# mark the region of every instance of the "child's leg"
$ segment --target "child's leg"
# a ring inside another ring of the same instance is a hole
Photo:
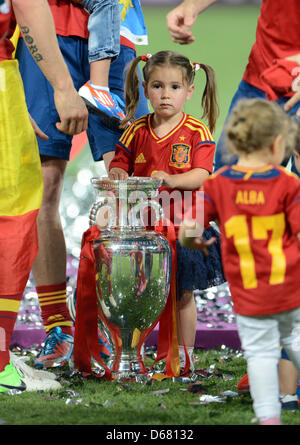
[[[282,343],[283,346],[287,354],[289,359],[293,362],[298,373],[300,376],[300,308],[299,308],[279,314],[279,325]]]
[[[283,395],[289,394],[291,395],[296,394],[299,374],[297,370],[293,364],[291,360],[281,358],[279,364],[279,380],[280,394]]]
[[[108,87],[109,72],[112,58],[116,58],[120,51],[120,14],[118,2],[114,0],[105,1],[101,0],[82,0],[81,4],[90,14],[88,25],[89,32],[90,32],[88,45],[89,51],[90,73],[90,79],[92,84],[99,87]]]
[[[250,386],[250,391],[253,401],[253,407],[256,415],[262,423],[266,418],[275,419],[279,422],[281,409],[279,398],[278,363],[280,356],[280,339],[277,320],[270,317],[247,317],[238,315],[237,320],[238,330],[247,363],[247,367]]]
[[[79,94],[84,100],[89,111],[99,116],[102,121],[112,130],[119,130],[120,120],[125,118],[123,110],[126,106],[118,97],[109,91],[109,74],[111,62],[120,54],[120,25],[121,21],[120,10],[118,0],[77,0],[90,14],[88,25],[89,32],[88,49],[88,57],[90,65],[90,80],[79,89]]]
[[[90,63],[90,76],[91,84],[100,87],[108,88],[108,86],[109,72],[111,63],[111,59],[107,58],[95,61]]]
[[[191,369],[193,368],[192,363],[192,355],[194,347],[196,333],[197,317],[197,311],[195,302],[192,290],[183,290],[180,298],[179,305],[178,336],[178,340],[180,351],[180,356],[181,368],[184,368],[185,364],[185,357],[184,344],[188,351],[190,357],[191,365]]]
[[[88,23],[89,35],[89,40],[88,44],[89,52],[89,61],[90,63],[104,59],[114,59],[119,55],[120,49],[120,28],[121,20],[120,9],[118,0],[82,0],[81,5],[88,11],[90,15]]]

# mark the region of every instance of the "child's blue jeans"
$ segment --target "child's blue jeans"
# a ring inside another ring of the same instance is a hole
[[[120,14],[120,9],[118,0],[82,0],[81,4],[90,15],[88,23],[89,35],[88,49],[89,51],[89,63],[106,58],[114,59],[119,55],[120,49],[120,23],[121,19]]]

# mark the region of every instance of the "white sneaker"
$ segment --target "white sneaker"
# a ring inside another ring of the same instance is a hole
[[[37,370],[30,366],[25,363],[26,358],[18,357],[14,353],[10,352],[10,357],[11,361],[16,368],[22,372],[23,376],[23,381],[25,382],[27,391],[41,391],[56,390],[62,388],[61,384],[56,380],[55,374],[47,371]]]
[[[282,395],[280,396],[280,400],[282,408],[286,410],[294,411],[298,409],[298,398],[297,394],[287,394],[283,396]]]

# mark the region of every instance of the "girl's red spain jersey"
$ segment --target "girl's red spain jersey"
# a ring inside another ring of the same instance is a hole
[[[202,168],[208,170],[211,174],[213,167],[213,161],[215,146],[211,133],[205,124],[189,115],[184,113],[181,121],[173,130],[160,139],[155,133],[151,125],[151,114],[146,115],[138,119],[125,131],[116,147],[116,155],[110,167],[117,166],[124,169],[135,176],[150,176],[154,171],[163,170],[170,174],[177,174],[186,172],[194,168]]]
[[[130,175],[141,177],[150,177],[154,171],[163,171],[172,175],[184,173],[196,168],[202,168],[211,173],[213,168],[213,162],[215,147],[215,143],[209,130],[205,124],[189,115],[184,114],[180,123],[169,133],[160,139],[156,134],[151,125],[151,113],[138,119],[125,131],[116,147],[115,156],[110,165],[110,169],[114,167],[122,168]],[[201,200],[196,197],[199,190],[186,191],[161,187],[160,192],[161,201],[166,214],[174,224],[177,232],[183,217],[183,211],[191,212],[190,217],[194,216],[196,202]],[[173,198],[168,201],[169,196]]]
[[[300,263],[300,248],[297,236],[300,231],[300,181],[294,174],[287,172],[283,167],[268,166],[261,169],[244,169],[237,166],[226,166],[204,181],[204,205],[205,223],[217,219],[220,225],[222,258],[225,275],[229,283],[235,312],[242,315],[257,316],[275,313],[293,309],[300,306],[300,281],[299,277]]]

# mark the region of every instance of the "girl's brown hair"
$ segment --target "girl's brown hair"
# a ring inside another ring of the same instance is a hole
[[[289,116],[281,109],[279,105],[274,102],[267,101],[263,99],[241,99],[234,108],[229,116],[228,121],[225,127],[225,133],[230,151],[234,154],[244,153],[248,154],[259,150],[271,146],[275,138],[281,133],[285,139],[286,147],[286,155],[289,155],[295,144],[295,124]]]
[[[126,116],[120,127],[125,128],[129,121],[134,120],[134,116],[137,109],[139,98],[139,79],[137,71],[138,63],[142,60],[146,62],[143,68],[143,74],[144,82],[148,84],[151,73],[155,67],[166,65],[175,66],[182,69],[185,79],[188,85],[193,85],[195,74],[195,68],[188,58],[178,53],[171,51],[161,51],[148,58],[144,56],[139,56],[133,60],[129,66],[125,86],[126,112]],[[208,65],[201,64],[200,67],[205,71],[206,77],[206,83],[202,97],[201,103],[203,110],[203,115],[200,117],[207,119],[209,128],[212,133],[215,129],[216,121],[219,114],[219,107],[217,101],[217,90],[214,70]]]

